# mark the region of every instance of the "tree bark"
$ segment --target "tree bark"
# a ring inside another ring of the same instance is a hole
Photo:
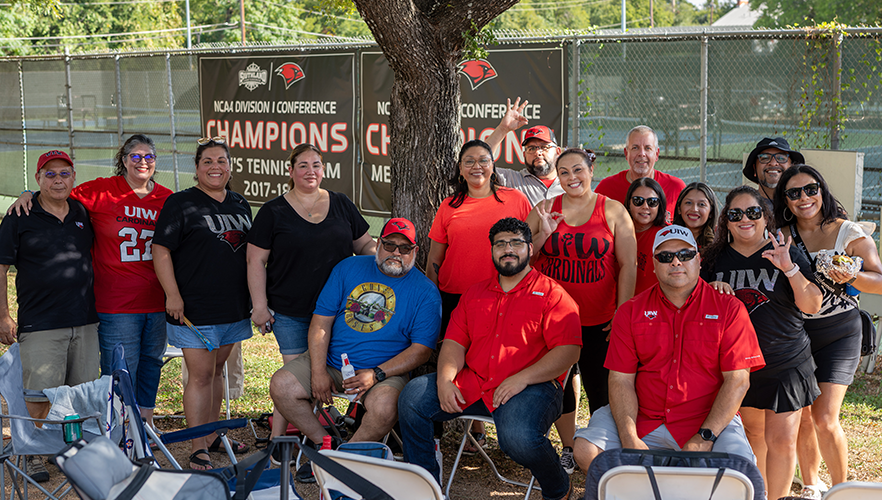
[[[438,207],[449,193],[448,180],[453,177],[460,143],[460,92],[457,66],[462,56],[463,34],[471,29],[473,23],[480,29],[519,0],[353,0],[356,6],[375,38],[395,74],[390,103],[390,143],[392,211],[394,217],[406,217],[416,225],[420,250],[417,263],[424,267],[430,244],[428,233]]]

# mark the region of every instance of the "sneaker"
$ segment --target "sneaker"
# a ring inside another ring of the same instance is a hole
[[[560,459],[560,463],[561,465],[568,475],[570,475],[574,473],[576,466],[573,454],[573,449],[570,447],[564,447],[561,452]]]
[[[816,500],[822,500],[822,494],[820,490],[821,489],[814,485],[805,485],[801,491],[800,498]]]
[[[315,477],[312,470],[311,462],[307,462],[300,467],[297,471],[295,477],[298,482],[303,483],[315,483],[316,481]]]
[[[35,481],[40,483],[49,481],[50,476],[40,456],[28,456],[26,460],[26,468],[28,476]]]

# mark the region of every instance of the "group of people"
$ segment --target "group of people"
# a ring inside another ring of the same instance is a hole
[[[434,451],[439,422],[463,415],[493,415],[500,448],[533,473],[548,500],[568,498],[575,465],[585,470],[600,452],[614,447],[728,451],[756,461],[771,499],[787,496],[797,459],[805,482],[804,496],[819,498],[818,467],[823,456],[834,484],[847,478],[847,446],[839,421],[840,407],[860,357],[861,325],[853,290],[882,294],[882,268],[874,242],[846,214],[821,175],[781,138],[763,139],[749,155],[743,174],[759,186],[732,189],[720,211],[713,189],[701,182],[689,183],[654,169],[660,154],[656,132],[643,125],[629,131],[623,152],[629,168],[593,186],[595,154],[589,149],[561,148],[550,128],[535,125],[522,133],[525,169],[495,168],[494,157],[505,137],[528,124],[518,99],[488,138],[464,143],[450,177],[451,195],[441,203],[429,233],[421,237],[408,219],[391,218],[374,241],[363,218],[348,197],[321,187],[325,167],[320,148],[299,144],[289,155],[288,192],[264,204],[254,217],[246,199],[229,189],[231,157],[224,137],[199,139],[195,157],[195,186],[176,193],[154,182],[156,156],[154,141],[140,133],[127,139],[116,156],[116,175],[77,185],[73,160],[61,150],[44,153],[37,163],[38,193],[24,192],[0,225],[0,267],[17,266],[18,322],[0,313],[0,342],[20,342],[26,399],[31,416],[43,418],[50,409],[41,389],[87,381],[109,371],[113,346],[122,341],[144,419],[151,423],[165,343],[182,348],[189,372],[183,400],[188,426],[201,425],[219,418],[222,368],[235,345],[258,332],[274,334],[284,365],[268,382],[275,409],[271,437],[282,435],[290,421],[317,448],[327,434],[312,410],[342,394],[363,404],[366,416],[352,440],[379,440],[400,420],[405,458],[441,478]],[[221,442],[210,437],[191,441],[190,468],[207,470]],[[848,270],[816,264],[820,251],[863,259],[863,267]],[[588,398],[591,417],[587,428],[575,429],[580,383]],[[437,352],[437,372],[410,380],[409,374],[432,358]],[[413,269],[420,246],[429,248],[425,274]],[[545,434],[553,423],[564,446],[559,455]],[[29,474],[46,473],[41,461],[28,459]],[[479,446],[486,441],[481,424],[469,429]],[[296,473],[300,481],[314,480],[308,463]],[[352,365],[355,374],[344,379],[344,365]],[[237,454],[248,451],[244,444],[232,442]]]

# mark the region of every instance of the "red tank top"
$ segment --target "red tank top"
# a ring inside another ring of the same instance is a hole
[[[594,209],[589,220],[580,226],[572,227],[562,221],[554,232],[546,241],[539,254],[535,266],[539,271],[558,282],[579,305],[582,326],[588,326],[602,324],[612,319],[617,307],[617,297],[616,293],[618,266],[614,250],[614,237],[608,226],[605,213],[605,202],[608,197],[598,194]],[[552,211],[561,212],[563,199],[559,196],[554,199]]]

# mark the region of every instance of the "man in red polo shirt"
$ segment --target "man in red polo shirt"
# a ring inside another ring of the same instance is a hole
[[[699,278],[700,259],[692,232],[680,226],[669,226],[657,234],[653,245],[654,267],[659,283],[622,305],[615,316],[605,366],[609,369],[610,403],[593,414],[588,426],[577,431],[574,456],[584,471],[601,451],[618,448],[727,452],[755,460],[737,411],[749,386],[749,371],[761,368],[764,362],[752,324],[742,303],[733,296],[719,293]]]
[[[664,191],[667,202],[666,220],[670,223],[673,219],[677,200],[685,184],[680,178],[655,170],[654,166],[659,158],[660,152],[657,135],[649,126],[639,125],[630,130],[627,136],[627,143],[624,149],[624,154],[630,169],[605,178],[597,185],[595,192],[609,197],[624,204],[626,195],[631,183],[639,178],[648,177],[657,181]]]
[[[490,229],[493,261],[499,273],[498,277],[478,283],[469,288],[453,312],[439,356],[437,373],[422,376],[409,382],[399,397],[399,417],[406,461],[425,467],[440,482],[440,471],[434,455],[433,422],[450,420],[462,415],[493,416],[501,449],[517,462],[531,471],[540,484],[544,499],[555,500],[568,498],[572,486],[546,433],[561,413],[563,393],[561,386],[567,371],[578,359],[581,346],[581,330],[577,305],[561,286],[528,266],[533,252],[531,231],[526,223],[513,218],[504,218]]]

